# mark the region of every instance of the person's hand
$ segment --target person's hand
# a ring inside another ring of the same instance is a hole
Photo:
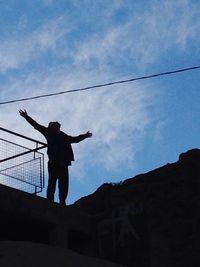
[[[19,113],[22,117],[27,118],[28,116],[28,114],[25,109],[24,111],[20,109],[19,112]]]
[[[86,138],[88,138],[92,137],[92,133],[88,131],[85,135],[86,135]]]

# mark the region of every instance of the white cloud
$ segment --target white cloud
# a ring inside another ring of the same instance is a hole
[[[66,33],[69,29],[63,26],[63,17],[59,17],[51,21],[32,32],[30,32],[24,35],[19,34],[19,37],[15,32],[12,37],[2,40],[0,44],[0,72],[6,72],[7,70],[16,69],[22,67],[26,64],[37,59],[44,53],[49,50],[54,51],[57,43]],[[21,22],[19,26],[21,28]]]
[[[115,64],[123,68],[123,62],[126,61],[145,68],[150,64],[157,62],[164,52],[174,48],[181,49],[186,46],[188,40],[198,38],[199,29],[196,11],[190,6],[188,1],[167,2],[159,4],[143,14],[133,17],[123,25],[114,25],[82,39],[70,52],[65,44],[68,40],[64,39],[62,44],[65,49],[64,53],[71,53],[72,65],[58,65],[44,73],[31,73],[25,78],[13,78],[12,84],[8,84],[2,89],[1,94],[2,100],[9,96],[15,98],[61,91],[120,79],[119,74],[115,72]],[[110,170],[118,169],[123,165],[131,166],[134,164],[135,154],[142,146],[146,128],[157,119],[159,128],[164,124],[159,124],[160,114],[155,114],[153,107],[156,102],[154,89],[151,85],[133,84],[111,87],[89,91],[84,93],[68,94],[58,97],[43,99],[1,107],[0,119],[4,127],[32,136],[41,140],[40,134],[30,128],[17,113],[18,108],[26,108],[35,119],[46,125],[51,120],[59,120],[63,126],[63,130],[70,134],[75,135],[90,130],[94,133],[94,137],[74,147],[77,160],[76,167],[76,177],[83,172],[88,162],[93,165]],[[62,40],[67,31],[61,18],[25,36],[3,41],[0,46],[1,51],[5,51],[0,56],[0,69],[4,71],[14,68],[19,68],[30,62],[37,60],[42,53],[51,50],[57,53],[57,42]],[[179,8],[185,12],[177,13]],[[130,69],[133,74],[135,74],[135,69]],[[193,20],[197,20],[196,25]]]
[[[190,41],[194,40],[199,42],[200,41],[199,37],[200,29],[199,11],[200,7],[199,6],[191,5],[191,1],[167,1],[160,3],[157,2],[157,5],[153,5],[151,10],[145,12],[144,16],[138,16],[138,25],[141,25],[138,32],[134,31],[137,37],[135,44],[131,50],[131,54],[136,55],[137,61],[145,65],[151,64],[158,60],[161,56],[170,50],[172,54],[177,51],[184,52],[183,48],[185,48]]]
[[[35,31],[23,36],[15,34],[11,39],[2,40],[0,46],[0,70],[3,72],[10,69],[20,68],[32,60],[36,60],[46,52],[49,51],[54,52],[61,56],[71,57],[73,62],[77,65],[81,65],[81,67],[96,66],[103,68],[112,68],[116,65],[118,66],[127,62],[131,62],[132,66],[144,67],[154,63],[164,54],[171,49],[176,51],[180,51],[186,48],[189,41],[193,40],[199,43],[200,29],[199,11],[200,7],[188,1],[167,1],[163,2],[153,1],[149,9],[145,9],[139,13],[134,14],[134,6],[128,2],[114,1],[114,5],[102,4],[105,17],[102,21],[106,20],[109,26],[105,27],[103,23],[98,25],[98,31],[92,31],[90,35],[87,34],[80,42],[76,42],[72,41],[73,46],[68,47],[69,42],[66,38],[62,40],[66,33],[72,32],[72,23],[74,28],[79,28],[85,21],[74,21],[70,23],[66,16],[60,16],[37,29]],[[120,10],[120,8],[129,8],[133,14],[122,24],[116,25],[112,20],[112,14]],[[90,1],[86,1],[85,6],[90,6],[90,10],[97,10],[97,4],[89,5]],[[95,23],[99,23],[94,17],[90,17]],[[62,43],[62,49],[58,46],[58,42]],[[81,4],[76,7],[81,9]],[[86,14],[81,19],[85,19]],[[74,5],[77,5],[75,1]]]
[[[74,59],[77,64],[83,64],[87,65],[95,62],[96,64],[104,67],[109,65],[113,67],[114,64],[121,64],[132,61],[132,64],[141,68],[146,67],[150,64],[156,63],[164,54],[170,50],[173,52],[177,51],[184,52],[191,40],[195,41],[197,46],[200,40],[200,21],[199,17],[200,7],[199,5],[192,5],[190,1],[166,1],[162,2],[154,1],[148,10],[145,10],[139,14],[131,16],[124,24],[119,25],[111,24],[104,32],[96,33],[92,36],[89,36],[85,41],[77,45],[76,50],[74,53]],[[129,2],[129,7],[131,6]]]
[[[150,106],[154,101],[154,93],[148,90],[148,88],[135,86],[131,84],[124,86],[118,86],[114,88],[99,89],[82,93],[71,94],[24,103],[4,107],[0,115],[0,119],[3,123],[3,127],[7,128],[44,141],[40,134],[30,127],[17,113],[18,108],[26,108],[29,113],[40,123],[46,125],[52,120],[57,120],[61,122],[63,130],[69,134],[76,135],[90,130],[94,135],[92,138],[74,146],[75,153],[77,161],[76,166],[76,172],[74,176],[78,177],[79,173],[83,171],[85,165],[89,164],[110,170],[113,170],[122,165],[133,166],[135,152],[142,147],[140,141],[145,133],[145,129],[151,122],[151,116],[148,111]],[[47,92],[49,86],[45,86],[52,82],[52,87],[58,83],[62,84],[62,90],[69,89],[69,85],[75,84],[75,78],[71,75],[68,77],[55,71],[53,76],[48,77],[40,76],[40,94]],[[79,81],[84,81],[86,75],[94,79],[103,79],[105,73],[86,73],[83,71],[79,76]],[[23,89],[26,84],[25,80],[21,82],[18,81],[16,91],[19,91],[19,88]]]

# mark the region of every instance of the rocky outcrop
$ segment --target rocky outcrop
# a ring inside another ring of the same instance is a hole
[[[200,214],[199,210],[200,202],[199,186],[200,170],[200,149],[194,149],[181,154],[178,161],[141,175],[126,180],[118,184],[104,184],[94,193],[77,201],[73,206],[91,215],[95,218],[95,230],[96,250],[99,257],[106,258],[116,262],[130,266],[177,267],[192,266],[196,266],[195,262],[200,263],[200,256],[199,241],[200,235],[199,224]]]
[[[43,198],[1,185],[0,186],[0,266],[40,266],[40,259],[43,265],[52,266],[59,259],[57,266],[112,266],[116,264],[133,267],[185,267],[198,266],[200,262],[200,251],[199,244],[200,232],[199,228],[200,214],[200,196],[199,192],[200,164],[200,149],[193,149],[180,155],[178,161],[161,167],[145,174],[141,174],[117,184],[105,184],[101,186],[92,194],[79,200],[72,205],[64,207],[50,202]],[[38,265],[35,264],[38,259]]]

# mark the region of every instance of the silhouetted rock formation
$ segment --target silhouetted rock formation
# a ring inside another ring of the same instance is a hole
[[[198,240],[200,236],[199,223],[199,208],[200,202],[199,189],[200,167],[200,149],[193,149],[185,153],[182,153],[176,163],[168,164],[162,167],[144,174],[138,175],[119,184],[105,184],[98,188],[96,192],[77,201],[74,206],[96,218],[95,225],[96,250],[99,257],[103,257],[128,266],[134,266],[173,267],[196,266],[197,262],[200,264],[200,249]]]
[[[185,267],[198,266],[200,262],[200,253],[199,242],[200,234],[199,225],[200,217],[199,213],[200,199],[199,189],[200,167],[200,149],[193,149],[180,155],[178,161],[126,180],[118,184],[105,184],[99,187],[96,192],[79,200],[75,204],[65,207],[50,202],[43,198],[0,185],[0,266],[4,267],[5,258],[9,253],[13,253],[13,244],[22,255],[23,247],[27,244],[19,241],[28,242],[29,249],[39,255],[44,251],[52,251],[51,258],[55,259],[58,253],[67,264],[67,255],[74,258],[77,254],[71,253],[68,249],[75,251],[85,256],[94,257],[127,266],[144,267]],[[85,261],[98,267],[96,259],[94,262],[80,257],[80,266],[84,266]],[[7,239],[16,243],[4,243]],[[99,266],[105,263],[98,261]],[[48,254],[46,258],[48,266]],[[35,242],[31,246],[30,242]],[[55,256],[53,251],[55,246]],[[62,254],[59,248],[63,250]]]

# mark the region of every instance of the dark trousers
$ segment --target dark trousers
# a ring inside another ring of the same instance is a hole
[[[48,168],[49,178],[47,190],[47,199],[51,201],[54,201],[54,195],[56,188],[56,183],[58,179],[59,198],[60,203],[64,205],[68,194],[69,181],[68,166],[65,164],[61,163],[57,163],[49,161],[48,164]]]

